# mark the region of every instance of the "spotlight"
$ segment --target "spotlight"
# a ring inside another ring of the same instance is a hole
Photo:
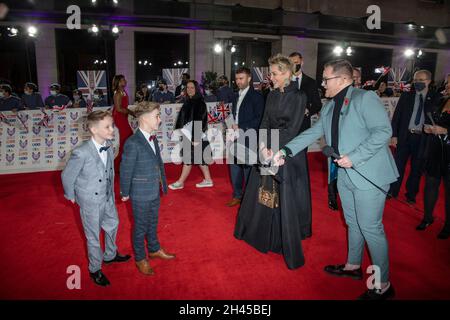
[[[8,36],[13,37],[18,35],[19,30],[17,28],[13,27],[8,27],[7,29],[9,32]]]
[[[97,34],[99,31],[99,29],[94,23],[90,29],[91,32],[95,34]]]
[[[177,63],[174,63],[174,66],[177,66]]]
[[[150,89],[151,89],[152,86],[151,85],[147,85],[147,88]]]
[[[234,53],[236,52],[236,47],[233,45],[230,50],[233,54]]]
[[[142,63],[142,61],[139,60],[138,63],[140,66]]]
[[[107,62],[107,60],[103,60],[103,63],[106,64]]]
[[[340,56],[344,50],[343,49],[341,46],[335,46],[334,50],[333,48],[333,53],[338,56]]]
[[[95,60],[94,63],[94,64],[98,64],[99,62],[99,60]]]
[[[96,0],[91,0],[91,2],[92,4],[96,4]]]
[[[147,65],[148,63],[148,61],[146,59],[144,62],[144,65]]]
[[[152,63],[150,61],[149,66],[152,66]]]
[[[408,58],[412,56],[413,54],[414,56],[414,51],[411,49],[409,48],[404,51],[404,55]]]
[[[184,63],[187,65],[190,63],[187,61]]]
[[[238,62],[234,62],[234,65],[237,66],[238,64]]]
[[[222,47],[218,42],[217,44],[215,44],[214,48],[214,52],[218,54],[222,52],[223,48]]]
[[[242,62],[242,65],[245,65],[245,62]]]
[[[116,6],[117,5],[119,1],[117,0],[113,0],[113,2]]]
[[[412,24],[408,24],[408,26],[409,30],[410,30],[414,29],[414,25]]]
[[[419,50],[417,54],[417,56],[418,58],[422,56],[423,54],[422,50]]]
[[[182,65],[182,62],[180,61],[178,61],[178,65]]]
[[[426,28],[422,25],[419,27],[422,29]]]
[[[353,54],[353,50],[350,46],[346,48],[346,52],[347,56],[351,56]]]
[[[35,37],[37,34],[37,28],[34,26],[29,26],[27,30],[29,36],[31,37]]]
[[[117,25],[114,25],[112,29],[111,28],[112,33],[117,35],[120,31],[120,30]]]

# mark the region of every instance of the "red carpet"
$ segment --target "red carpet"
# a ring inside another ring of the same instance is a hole
[[[159,237],[163,246],[178,256],[174,261],[152,261],[156,276],[146,277],[139,274],[133,262],[118,265],[104,266],[103,270],[113,285],[107,288],[96,287],[88,277],[85,243],[77,207],[64,200],[59,172],[51,172],[0,176],[0,299],[355,299],[365,288],[365,282],[327,276],[322,270],[325,264],[346,262],[346,232],[342,214],[330,211],[327,207],[325,160],[321,154],[310,154],[310,172],[312,179],[313,213],[313,237],[303,242],[307,265],[294,271],[288,270],[281,256],[274,254],[261,254],[245,243],[234,238],[233,231],[237,209],[224,206],[232,194],[226,166],[212,166],[215,188],[198,190],[194,184],[200,180],[200,170],[194,169],[184,190],[172,191],[162,199],[159,228]],[[421,214],[390,199],[385,210],[384,221],[390,245],[391,279],[396,289],[398,299],[450,299],[450,240],[437,240],[436,236],[443,225],[443,194],[435,211],[440,218],[425,232],[414,231],[421,218]],[[121,253],[131,253],[131,206],[117,201],[120,220],[118,243]],[[78,265],[81,269],[81,290],[69,290],[66,286],[66,270],[69,265]],[[167,164],[166,169],[169,182],[174,182],[182,167]],[[364,267],[370,264],[366,254]],[[419,196],[419,208],[423,204]]]

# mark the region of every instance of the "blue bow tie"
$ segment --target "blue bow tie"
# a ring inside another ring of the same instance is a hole
[[[109,146],[103,146],[105,147],[101,147],[99,150],[100,153],[104,151],[106,151],[111,147]]]

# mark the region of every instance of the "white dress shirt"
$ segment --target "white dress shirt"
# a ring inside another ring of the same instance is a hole
[[[242,90],[239,90],[239,95],[236,108],[236,117],[235,122],[238,126],[238,118],[240,106],[248,91],[250,87],[249,85],[248,87]]]
[[[151,141],[149,139],[151,135],[151,134],[146,132],[140,128],[139,129],[142,133],[149,144],[156,155],[155,143],[154,145],[154,141],[155,140]]]
[[[291,79],[293,81],[298,81],[298,89],[300,89],[302,80],[302,77],[303,73],[299,73],[301,74],[299,76],[293,75]]]
[[[100,152],[100,148],[106,146],[106,140],[105,143],[102,145],[98,144],[94,139],[95,138],[91,138],[95,146],[100,157],[102,161],[106,168],[108,153],[109,152],[105,151]]]

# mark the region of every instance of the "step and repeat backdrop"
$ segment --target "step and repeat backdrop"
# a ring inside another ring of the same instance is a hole
[[[85,122],[87,113],[86,109],[67,108],[62,110],[32,110],[16,112],[0,112],[0,174],[20,173],[29,172],[60,170],[64,167],[72,149],[84,141],[90,138]],[[209,124],[208,137],[212,150],[214,159],[222,162],[225,155],[224,139],[226,127],[225,120],[230,115],[231,105],[222,103],[207,103]],[[158,134],[158,138],[164,162],[179,162],[178,152],[174,150],[177,143],[176,138],[173,134],[175,122],[182,104],[166,104],[161,106],[161,115],[162,123]],[[391,118],[395,109],[398,98],[382,98],[383,103]],[[318,141],[307,150],[316,151],[320,150],[320,142]],[[113,144],[116,153],[118,148],[118,133],[117,130]],[[130,117],[130,124],[134,131],[137,127],[137,121]],[[313,117],[312,122],[317,121],[318,117]],[[93,109],[109,109],[108,107]]]

